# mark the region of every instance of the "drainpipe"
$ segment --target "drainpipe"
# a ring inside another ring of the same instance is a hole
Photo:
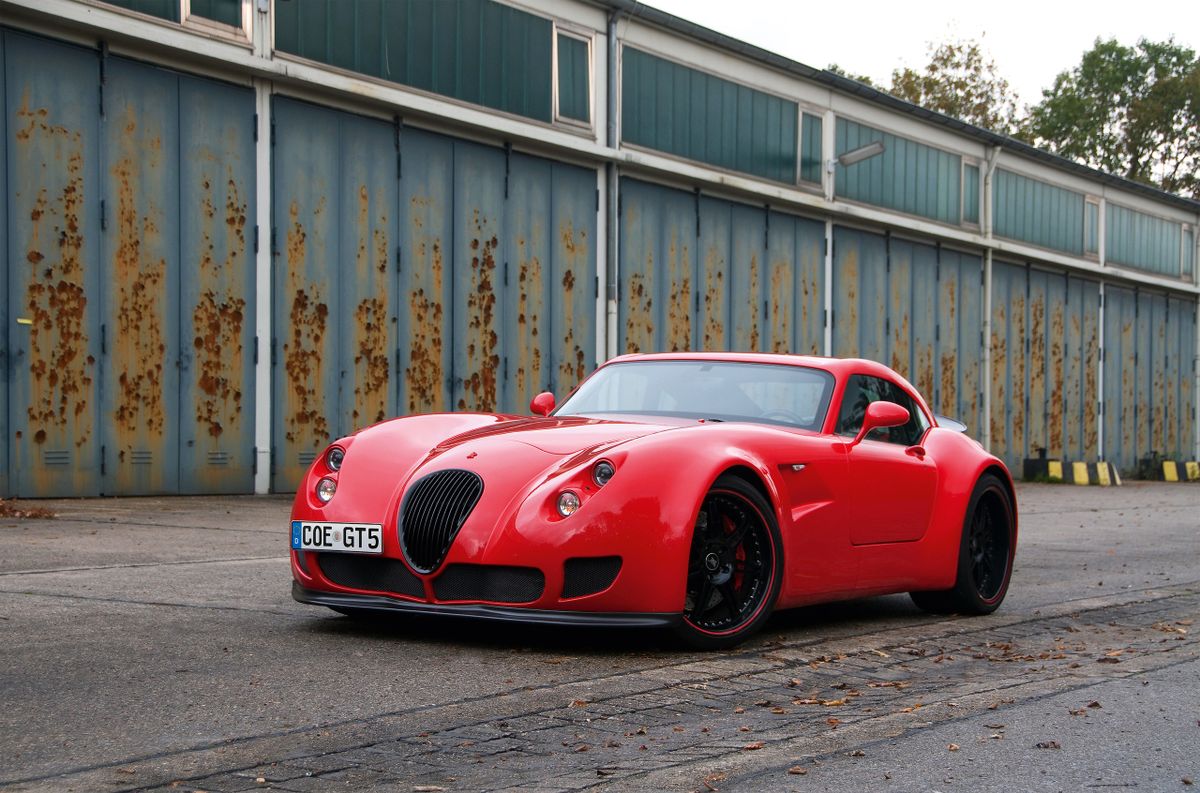
[[[607,204],[605,221],[606,243],[606,304],[607,310],[606,333],[607,337],[606,352],[609,359],[617,354],[617,302],[619,293],[618,284],[618,170],[615,161],[609,160],[605,165],[607,181]],[[606,116],[606,145],[614,154],[617,147],[617,63],[618,53],[617,30],[617,13],[614,9],[608,13],[607,37],[608,51],[607,63],[606,94],[607,109]]]

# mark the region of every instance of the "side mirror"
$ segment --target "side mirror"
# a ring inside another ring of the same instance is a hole
[[[530,410],[534,415],[547,416],[555,409],[555,398],[552,392],[541,392],[533,398],[530,403]]]
[[[910,419],[909,410],[897,404],[885,401],[871,402],[867,407],[861,428],[850,445],[852,447],[860,443],[873,429],[905,425]]]

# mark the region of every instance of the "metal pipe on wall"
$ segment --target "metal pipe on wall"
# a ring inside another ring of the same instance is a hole
[[[607,304],[606,318],[607,358],[617,355],[618,252],[618,203],[619,176],[615,162],[609,160],[605,165],[607,184],[605,227],[606,251],[606,282]],[[617,148],[617,99],[616,95],[618,46],[617,37],[617,11],[610,11],[608,15],[607,35],[606,102],[606,146],[613,151]]]

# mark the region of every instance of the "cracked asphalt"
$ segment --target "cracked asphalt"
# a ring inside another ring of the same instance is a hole
[[[981,618],[935,617],[921,613],[900,595],[777,613],[762,633],[734,652],[691,654],[653,634],[503,627],[447,620],[397,620],[369,625],[291,601],[286,546],[289,499],[276,496],[38,501],[58,514],[54,519],[0,519],[0,789],[8,791],[503,790],[1075,791],[1092,789],[1189,790],[1200,776],[1200,564],[1200,486],[1130,482],[1122,488],[1020,485],[1021,537],[1009,599],[996,614]]]

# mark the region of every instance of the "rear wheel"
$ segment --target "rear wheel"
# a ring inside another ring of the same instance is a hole
[[[718,649],[735,646],[760,627],[769,616],[779,591],[782,574],[782,544],[773,511],[767,501],[754,487],[738,477],[726,475],[717,479],[705,498],[697,517],[689,556],[684,611],[679,633],[684,642],[697,649]]]
[[[966,511],[960,547],[955,587],[947,590],[910,593],[915,604],[924,610],[939,614],[956,613],[979,615],[991,613],[997,609],[1005,597],[1011,576],[1015,542],[1015,524],[1011,498],[1003,482],[994,474],[985,474],[976,485]]]

